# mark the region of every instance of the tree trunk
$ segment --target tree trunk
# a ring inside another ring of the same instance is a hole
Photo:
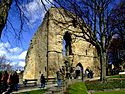
[[[0,4],[0,37],[1,39],[2,30],[3,30],[6,23],[9,11],[13,0],[2,0]]]
[[[100,66],[101,66],[100,79],[101,81],[105,81],[106,77],[106,53],[105,52],[101,52],[100,57]]]

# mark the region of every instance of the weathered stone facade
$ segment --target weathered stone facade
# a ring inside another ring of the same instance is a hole
[[[26,64],[24,74],[24,79],[34,78],[38,78],[39,79],[41,73],[43,73],[45,76],[47,73],[47,65],[48,67],[48,76],[56,76],[55,71],[56,73],[57,69],[61,68],[62,65],[64,65],[65,56],[63,54],[63,41],[65,33],[67,32],[70,34],[71,38],[71,46],[72,54],[67,57],[70,59],[70,63],[73,63],[74,68],[79,62],[83,65],[84,69],[84,70],[88,67],[89,67],[94,71],[94,75],[97,76],[99,75],[99,63],[96,52],[95,48],[89,43],[84,40],[83,38],[77,37],[74,35],[81,35],[82,33],[79,27],[78,26],[74,27],[72,21],[72,19],[66,15],[65,11],[63,9],[51,8],[46,14],[44,20],[42,24],[39,28],[37,32],[35,34],[31,42],[26,58]]]

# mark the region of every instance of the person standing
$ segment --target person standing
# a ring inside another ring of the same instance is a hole
[[[14,88],[14,83],[15,79],[13,77],[12,71],[11,73],[10,71],[7,82],[9,87],[8,88],[5,93],[6,94],[11,94],[13,92]]]
[[[2,72],[0,72],[0,94],[2,94],[2,80],[1,82],[2,78]]]
[[[45,81],[46,83],[44,75],[42,73],[40,79],[41,84],[41,88],[44,88],[45,86]]]
[[[87,78],[90,78],[90,72],[89,68],[86,68],[85,73]]]
[[[62,82],[62,75],[60,71],[58,71],[56,72],[57,76],[57,82],[58,88],[61,88]]]
[[[7,90],[8,86],[7,82],[9,75],[7,71],[4,71],[3,75],[2,76],[2,85],[3,83],[2,88],[2,92],[5,92]]]
[[[13,75],[14,83],[13,81],[14,86],[14,90],[18,91],[18,89],[19,85],[18,87],[19,80],[19,76],[16,71],[15,71]]]

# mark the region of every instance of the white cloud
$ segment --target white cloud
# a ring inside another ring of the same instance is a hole
[[[19,55],[19,59],[23,59],[24,60],[26,56],[27,52],[28,51],[24,51]]]
[[[21,48],[17,47],[13,48],[8,50],[12,53],[19,53],[23,50]]]
[[[10,48],[10,44],[7,42],[5,43],[0,43],[0,48],[4,48],[2,47],[6,48]]]
[[[10,48],[10,44],[7,42],[5,43],[0,43],[0,55],[3,55],[8,53],[7,50],[8,52],[8,48]]]
[[[19,66],[20,66],[24,67],[25,65],[25,61],[21,61],[19,62]]]
[[[8,42],[4,43],[1,42],[0,45],[0,55],[5,55],[7,59],[11,60],[12,62],[11,66],[12,65],[18,65],[24,67],[25,65],[25,59],[27,51],[23,51],[23,49],[18,47],[12,48],[11,47],[11,46]]]
[[[27,12],[26,13],[28,17],[29,19],[30,17],[30,23],[31,25],[35,23],[37,20],[42,21],[44,15],[46,11],[45,10],[42,3],[41,4],[41,0],[33,0],[33,1],[23,6],[27,7],[25,8]],[[47,8],[51,8],[49,7],[51,6],[49,2],[46,2],[46,0],[43,0],[43,1]],[[50,0],[51,2],[54,0]]]
[[[0,49],[0,56],[6,54],[6,51],[1,51]]]

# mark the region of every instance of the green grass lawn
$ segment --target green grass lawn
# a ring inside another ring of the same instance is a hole
[[[73,84],[70,86],[69,86],[68,90],[68,94],[88,94],[87,91],[85,84],[86,83],[80,82],[76,82],[78,83]]]
[[[99,81],[94,81],[88,82],[90,81],[86,82],[85,83],[88,90],[98,90],[111,89],[121,88],[125,88],[125,80],[123,79],[124,80],[116,79],[112,79],[108,80],[105,82],[104,83]]]
[[[125,94],[125,90],[118,90],[120,91],[116,91],[104,92],[95,92],[91,94]]]
[[[19,93],[20,94],[42,94],[47,90],[34,90],[32,91]]]
[[[125,79],[121,79],[121,78],[125,78],[125,75],[115,75],[108,77],[108,78],[105,82],[95,81],[86,81],[85,83],[88,90],[94,90],[98,91],[99,90],[100,91],[101,90],[103,91],[101,92],[95,92],[91,94],[125,94],[125,90],[123,90],[115,91],[115,89],[119,88],[123,88],[121,89],[125,88]],[[102,90],[106,90],[104,89],[112,89],[112,91],[109,91],[105,92]],[[115,78],[117,79],[114,79]]]
[[[125,75],[123,74],[121,75],[114,75],[107,78],[125,78]]]

